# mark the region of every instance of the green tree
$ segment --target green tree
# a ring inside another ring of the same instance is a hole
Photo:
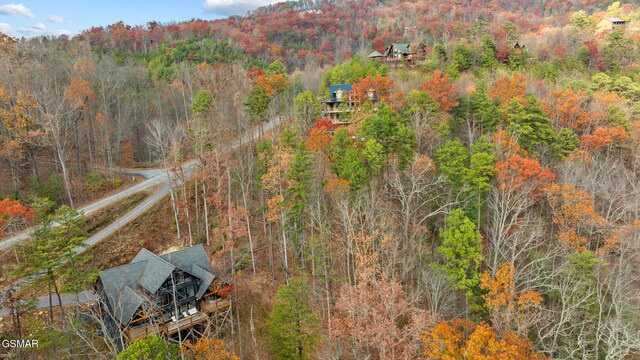
[[[518,41],[520,34],[517,26],[511,22],[507,21],[502,24],[502,28],[506,33],[508,46],[512,46]]]
[[[619,28],[615,28],[608,34],[604,44],[602,58],[607,65],[607,69],[611,72],[616,73],[623,69],[625,69],[630,63],[629,59],[635,58],[634,53],[637,51],[632,41],[624,36],[623,30]]]
[[[352,190],[356,190],[364,187],[370,180],[369,174],[362,160],[360,152],[355,147],[350,147],[343,151],[344,154],[341,158],[340,177],[349,181],[349,184]]]
[[[83,245],[86,233],[83,227],[84,218],[81,214],[67,206],[62,206],[52,215],[37,215],[43,218],[43,223],[31,233],[31,240],[17,246],[16,252],[22,261],[16,266],[15,273],[19,276],[31,276],[43,272],[50,290],[53,287],[60,304],[62,303],[57,283],[58,277],[58,270],[64,263],[69,263],[69,267],[75,268],[76,264],[82,261],[77,258],[76,248]],[[82,285],[81,273],[70,274],[68,276],[73,278],[74,283]],[[60,305],[60,311],[64,314],[64,309]],[[37,209],[38,214],[43,210]],[[43,206],[47,206],[45,202]]]
[[[118,360],[138,360],[142,359],[149,360],[172,360],[179,359],[179,347],[177,344],[169,345],[166,341],[155,335],[150,335],[145,338],[137,340],[131,344],[118,355]]]
[[[473,127],[480,127],[481,133],[485,133],[493,131],[500,119],[500,115],[499,111],[498,102],[488,98],[485,91],[482,89],[478,89],[461,101],[458,110],[459,115],[467,121]]]
[[[566,128],[562,128],[558,133],[558,138],[557,151],[561,157],[565,157],[574,151],[578,148],[580,144],[580,140],[577,134],[570,129]]]
[[[444,145],[436,150],[435,158],[438,165],[438,171],[441,173],[446,175],[449,182],[456,191],[460,191],[463,187],[468,176],[468,168],[470,160],[470,153],[461,141],[457,139],[446,141]]]
[[[587,46],[585,45],[581,45],[578,50],[577,57],[578,60],[583,64],[586,69],[591,70],[592,64],[592,62],[591,55]]]
[[[265,121],[266,117],[266,112],[268,108],[271,98],[257,86],[254,86],[247,95],[247,98],[244,104],[246,109],[247,114],[250,116],[255,123],[259,123]]]
[[[274,306],[269,315],[268,328],[271,350],[277,360],[301,360],[310,358],[315,347],[322,338],[319,331],[320,319],[311,309],[308,296],[309,289],[304,279],[291,279],[288,285],[282,285],[277,292]]]
[[[321,113],[321,104],[318,100],[313,92],[309,91],[304,91],[296,96],[294,103],[294,108],[297,120],[298,120],[300,125],[300,129],[304,132],[312,123],[320,117]]]
[[[463,291],[471,298],[479,288],[480,281],[479,270],[483,258],[481,252],[482,238],[475,225],[464,213],[463,209],[453,209],[450,214],[445,220],[446,224],[446,229],[441,231],[442,243],[438,248],[439,253],[443,256],[444,260],[440,267],[455,284],[456,288]]]
[[[540,102],[534,96],[528,95],[526,105],[521,102],[517,99],[513,99],[506,111],[506,115],[509,122],[508,134],[517,136],[519,144],[522,148],[537,156],[548,155],[555,157],[562,157],[562,152],[559,146],[558,135],[553,128],[551,121],[545,113]]]
[[[481,60],[484,67],[490,68],[498,64],[496,57],[497,47],[494,41],[489,35],[485,35],[482,39],[482,55]]]
[[[368,169],[370,169],[372,175],[378,171],[383,168],[385,160],[385,152],[383,146],[378,142],[374,139],[369,139],[364,142],[362,150],[362,154],[367,164]]]
[[[597,291],[598,271],[606,268],[606,264],[600,259],[590,250],[582,250],[584,251],[572,253],[567,256],[567,266],[564,270],[566,277],[572,279],[572,282],[577,285],[574,292],[567,294],[569,298],[563,299],[567,302],[580,305],[581,310],[585,312],[585,315],[596,317],[598,313],[600,305],[597,298]]]
[[[630,125],[628,116],[625,113],[618,105],[610,105],[606,111],[606,118],[605,120],[608,125],[615,126],[621,126],[628,131]]]
[[[614,1],[607,9],[607,15],[610,17],[616,17],[620,16],[621,6],[619,5],[621,5],[620,1]]]
[[[342,128],[337,130],[331,143],[328,147],[328,151],[331,162],[331,169],[337,176],[348,181],[351,189],[356,190],[362,188],[370,179],[369,173],[363,163],[360,151],[354,147],[346,129]]]
[[[274,153],[273,144],[270,139],[266,139],[258,142],[256,146],[257,160],[255,164],[255,170],[257,183],[258,187],[262,187],[262,176],[267,172],[268,168],[268,161],[272,158]]]
[[[571,15],[570,22],[571,25],[576,27],[580,29],[585,29],[591,27],[593,24],[589,17],[584,10],[580,10]]]
[[[433,54],[434,58],[438,65],[438,68],[441,69],[445,66],[444,65],[448,60],[446,49],[443,44],[439,43],[438,43],[434,45],[434,46],[432,54]]]
[[[382,104],[374,116],[369,117],[363,120],[357,132],[359,137],[361,137],[365,142],[370,139],[374,139],[377,143],[381,145],[387,157],[387,161],[385,165],[389,166],[390,155],[395,155],[399,168],[403,168],[410,163],[412,154],[413,146],[415,142],[415,136],[412,130],[401,122],[398,115],[392,112],[389,106]]]
[[[451,65],[454,69],[455,73],[459,73],[463,71],[468,70],[471,68],[474,61],[474,54],[472,50],[468,46],[463,43],[458,43],[454,49],[452,57]]]
[[[211,105],[213,101],[213,97],[209,91],[203,90],[199,90],[192,102],[191,106],[193,114],[199,114],[203,115],[207,113],[210,109]]]
[[[286,67],[282,62],[276,60],[267,66],[265,72],[267,76],[278,75],[285,75],[287,74]]]
[[[373,78],[380,76],[387,76],[389,72],[389,68],[387,65],[374,61],[365,61],[360,57],[357,56],[352,59],[336,66],[324,73],[321,82],[319,92],[322,96],[328,96],[330,87],[332,85],[347,84],[353,84],[369,76]]]
[[[491,186],[490,182],[495,173],[495,166],[496,158],[491,144],[484,135],[478,139],[472,146],[472,154],[470,160],[470,166],[466,176],[466,180],[470,193],[470,201],[467,207],[467,215],[480,224],[482,208],[485,203],[486,195]]]
[[[290,165],[289,170],[285,176],[290,184],[286,190],[285,203],[287,207],[287,215],[286,217],[290,224],[291,229],[293,233],[294,248],[299,259],[304,263],[304,253],[305,245],[303,240],[304,220],[305,210],[308,206],[308,200],[312,190],[311,186],[314,174],[313,169],[313,158],[303,142],[295,145],[293,157]]]

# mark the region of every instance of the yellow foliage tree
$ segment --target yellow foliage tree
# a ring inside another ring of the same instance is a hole
[[[485,303],[485,307],[490,313],[493,327],[501,331],[506,331],[516,327],[519,335],[526,332],[528,321],[531,315],[530,308],[540,304],[542,298],[536,291],[528,291],[516,292],[514,278],[515,269],[513,263],[504,263],[496,272],[495,277],[492,277],[489,272],[484,272],[481,276],[481,286],[487,293],[482,296]]]
[[[578,252],[585,250],[587,246],[589,233],[596,229],[605,225],[606,220],[595,211],[593,198],[587,191],[583,190],[577,189],[571,184],[563,184],[561,185],[553,183],[545,189],[548,201],[552,209],[553,215],[553,223],[559,226],[558,240],[564,245]]]
[[[449,322],[443,321],[422,335],[426,348],[423,354],[427,360],[457,360],[461,359],[470,360],[538,360],[548,359],[544,355],[537,353],[528,339],[520,337],[512,331],[505,331],[499,336],[490,325],[484,322],[477,324],[465,319],[454,319]]]

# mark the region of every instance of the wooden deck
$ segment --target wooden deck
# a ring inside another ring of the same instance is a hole
[[[129,342],[132,342],[145,337],[149,335],[154,335],[162,332],[162,328],[157,324],[150,325],[138,328],[128,328],[125,335]]]
[[[209,317],[207,313],[201,311],[193,315],[180,319],[176,321],[169,322],[165,324],[165,334],[172,334],[184,329],[192,327],[195,325],[206,321]]]
[[[162,333],[170,335],[193,326],[204,322],[208,319],[210,314],[214,313],[230,306],[230,302],[229,299],[215,299],[215,300],[202,301],[200,311],[190,316],[179,319],[179,321],[172,321],[162,324],[151,324],[143,327],[135,328],[127,328],[123,334],[129,343],[145,337],[149,335],[156,335]]]
[[[229,299],[217,299],[215,300],[208,300],[201,303],[201,312],[212,313],[216,312],[222,309],[226,308],[230,306],[230,302]]]

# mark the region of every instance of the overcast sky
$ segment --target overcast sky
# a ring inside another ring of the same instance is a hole
[[[178,22],[197,18],[206,20],[221,18],[231,15],[243,15],[248,11],[264,5],[277,2],[277,0],[101,0],[26,0],[19,2],[4,2],[0,0],[0,31],[14,37],[45,35],[58,35],[63,34],[74,35],[93,26],[103,26],[122,21],[130,25],[143,25],[150,21],[169,22],[174,21]]]

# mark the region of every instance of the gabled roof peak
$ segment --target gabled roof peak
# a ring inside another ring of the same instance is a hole
[[[154,253],[146,249],[141,249],[134,259],[128,264],[101,271],[100,278],[104,291],[105,300],[114,316],[124,327],[128,324],[137,310],[150,295],[154,294],[171,275],[174,271],[179,270],[198,279],[198,298],[202,297],[206,290],[210,285],[215,277],[214,272],[205,249],[201,244],[158,256]]]

